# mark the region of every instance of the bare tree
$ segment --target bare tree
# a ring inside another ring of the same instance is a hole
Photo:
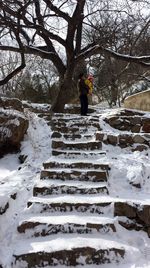
[[[101,10],[100,14],[101,20],[97,16],[93,16],[93,20],[88,22],[92,24],[92,29],[88,28],[84,31],[84,37],[87,42],[91,42],[95,40],[100,45],[106,48],[106,45],[109,49],[103,53],[91,58],[93,59],[89,63],[95,71],[95,82],[97,88],[100,93],[108,102],[110,106],[118,101],[119,103],[125,90],[133,84],[143,76],[144,76],[145,70],[142,66],[146,66],[146,79],[150,74],[150,70],[148,73],[148,64],[145,62],[137,65],[132,61],[128,60],[134,55],[149,55],[150,51],[150,39],[146,37],[148,37],[150,33],[149,26],[149,19],[141,14],[141,6],[136,14],[132,14],[129,10],[124,14],[121,13],[125,11],[118,8],[117,10],[110,9],[106,13],[106,10]],[[119,53],[116,53],[116,57],[114,57],[112,49],[113,47]],[[127,53],[129,56],[124,57]],[[126,60],[121,60],[124,58]]]
[[[85,23],[88,24],[88,19],[95,14],[99,15],[103,9],[106,13],[111,7],[108,5],[109,1],[75,0],[26,0],[0,0],[1,11],[0,12],[0,35],[1,41],[0,46],[0,50],[20,53],[20,65],[3,79],[0,81],[0,85],[5,83],[25,67],[25,59],[24,54],[31,54],[39,56],[44,59],[50,60],[56,67],[59,75],[60,81],[59,91],[56,102],[53,107],[53,111],[63,111],[64,105],[72,98],[72,94],[75,88],[75,84],[73,79],[76,66],[86,58],[94,54],[106,54],[121,60],[139,63],[145,67],[150,66],[150,57],[149,55],[137,57],[133,55],[123,55],[119,52],[114,50],[107,44],[100,44],[95,40],[87,44],[82,39],[82,35]],[[6,39],[10,43],[6,45]],[[118,12],[122,12],[119,9]]]

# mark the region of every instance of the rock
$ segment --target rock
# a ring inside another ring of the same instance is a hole
[[[121,122],[119,118],[117,117],[119,116],[112,116],[105,118],[105,121],[112,126],[112,127],[117,128],[117,126],[120,126]]]
[[[18,160],[19,158],[20,164],[23,164],[27,158],[27,155],[19,155]]]
[[[143,132],[150,133],[150,118],[146,118],[146,114],[144,118],[144,113],[139,113],[135,111],[123,110],[120,111],[116,110],[116,114],[114,111],[114,114],[104,119],[104,121],[114,128],[123,131],[130,131],[133,133],[138,133],[142,131]]]
[[[134,225],[137,226],[140,224],[140,229],[142,229],[147,232],[150,237],[150,226],[149,228],[150,222],[150,205],[144,205],[136,204],[132,203],[131,205],[127,203],[123,202],[116,202],[114,205],[114,215],[117,216],[123,216],[128,218],[134,220]],[[131,229],[131,225],[124,224],[120,224],[126,228]],[[122,220],[121,221],[122,223]],[[132,227],[133,229],[133,226]]]
[[[9,98],[1,97],[0,100],[0,107],[4,108],[5,109],[11,108],[15,110],[17,110],[23,112],[23,107],[22,103],[19,99],[15,98]]]
[[[14,200],[16,200],[17,196],[17,193],[13,193],[15,194],[11,194],[10,197]]]
[[[119,221],[118,221],[120,225],[129,230],[134,230],[138,231],[143,230],[143,229],[142,225],[137,224],[135,220],[129,220],[128,218],[122,219],[122,217],[119,217]]]
[[[129,203],[119,202],[115,202],[114,207],[114,215],[117,216],[125,216],[131,219],[134,219],[136,216],[136,206],[128,204]]]
[[[144,118],[142,122],[143,124],[142,128],[142,132],[150,133],[150,118]]]
[[[125,134],[120,134],[118,138],[118,142],[120,147],[123,148],[124,148],[133,144],[133,139],[131,135]]]
[[[133,138],[134,143],[137,143],[144,144],[146,141],[144,137],[145,136],[138,135],[134,135]]]
[[[141,125],[135,125],[131,127],[131,132],[134,133],[139,133],[141,129]]]
[[[57,132],[53,132],[51,136],[51,138],[61,138],[62,134],[61,136],[61,133]]]
[[[131,116],[130,123],[133,125],[141,125],[141,117],[139,116],[133,116],[132,118]]]
[[[21,102],[23,103],[23,107],[26,108],[35,113],[39,113],[37,114],[41,117],[50,115],[49,116],[51,119],[51,105],[47,104],[41,105],[38,103],[39,104],[33,103],[35,104],[25,101]]]
[[[9,207],[9,203],[7,202],[4,206],[0,206],[0,215],[4,214]]]
[[[139,189],[141,188],[141,184],[139,183],[134,182],[130,182],[131,185]]]
[[[15,99],[5,99],[3,103],[1,97],[0,101],[3,108],[0,108],[0,156],[1,158],[4,154],[19,151],[20,147],[20,143],[23,139],[25,133],[26,133],[28,126],[28,121],[24,115],[22,111],[18,111],[19,109],[22,110],[21,105],[19,100]],[[9,107],[14,104],[15,105],[14,109]],[[15,109],[16,107],[18,110]]]
[[[137,151],[141,152],[148,149],[149,147],[147,145],[141,144],[142,145],[137,145],[136,147],[132,149],[133,153],[135,151]]]
[[[105,138],[105,134],[103,133],[98,132],[94,135],[96,136],[96,140],[101,141],[102,142]]]
[[[150,224],[150,206],[148,205],[144,205],[140,207],[137,211],[137,215],[140,220],[140,221],[145,222],[143,223],[149,226]]]
[[[108,144],[115,145],[117,145],[118,141],[118,136],[112,135],[108,135],[107,138]]]
[[[118,114],[122,116],[132,116],[139,115],[140,116],[144,115],[144,113],[139,111],[139,112],[135,110],[122,109],[121,112],[120,110]]]

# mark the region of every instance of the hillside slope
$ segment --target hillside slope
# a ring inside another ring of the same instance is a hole
[[[150,244],[149,240],[150,232],[150,199],[149,195],[150,189],[149,183],[150,175],[150,136],[149,132],[150,114],[135,111],[119,109],[115,110],[104,110],[93,107],[88,117],[82,117],[74,113],[72,108],[67,110],[65,114],[56,114],[51,117],[47,113],[37,114],[27,112],[30,123],[27,135],[22,143],[22,156],[27,155],[25,162],[20,165],[15,161],[13,172],[8,172],[10,161],[14,161],[17,155],[4,157],[0,162],[0,169],[3,175],[0,182],[0,212],[1,216],[0,227],[0,263],[3,268],[18,267],[50,267],[55,265],[62,267],[89,266],[93,268],[98,265],[102,267],[150,267]],[[7,172],[7,176],[3,169],[4,165]]]

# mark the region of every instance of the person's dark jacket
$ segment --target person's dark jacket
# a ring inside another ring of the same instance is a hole
[[[89,91],[89,88],[86,84],[84,80],[85,79],[80,79],[79,83],[78,84],[80,96],[83,95],[87,95]]]

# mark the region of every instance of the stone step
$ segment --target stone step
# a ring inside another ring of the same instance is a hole
[[[62,134],[64,133],[56,132],[54,131],[51,136],[52,140],[59,141],[67,141],[65,142],[71,141],[69,142],[74,141],[78,142],[85,141],[83,142],[88,141],[95,141],[96,137],[96,135],[93,135],[93,132],[86,134],[87,133],[81,134],[76,134],[72,135],[72,133]]]
[[[35,242],[28,240],[19,241],[14,252],[14,260],[12,268],[17,267],[22,267],[22,263],[26,267],[34,268],[35,267],[51,267],[60,265],[62,267],[80,267],[84,266],[87,267],[89,266],[93,268],[98,267],[98,265],[111,263],[111,267],[113,267],[113,264],[118,265],[118,263],[124,263],[124,258],[130,259],[133,253],[135,258],[139,259],[140,252],[136,247],[127,246],[121,242],[117,242],[110,239],[104,239],[97,237],[92,238],[86,237],[70,237],[68,234],[68,238],[58,237],[49,241],[49,239],[45,240],[45,238]]]
[[[58,141],[52,140],[52,149],[69,150],[93,150],[100,149],[98,150],[102,149],[102,143],[99,141],[92,141],[76,142],[68,142]]]
[[[19,223],[19,225],[17,229],[19,233],[23,233],[26,234],[26,237],[31,237],[46,236],[56,234],[69,234],[73,233],[84,234],[90,234],[101,233],[103,234],[116,232],[116,228],[114,223],[115,221],[114,219],[102,217],[92,217],[69,215],[65,215],[67,216],[48,216],[44,217],[40,216],[34,217],[29,217]]]
[[[61,139],[65,140],[63,139],[70,140],[68,139],[73,140],[81,140],[85,139],[83,140],[93,139],[93,133],[89,134],[83,134],[85,135],[79,134],[73,134],[75,135],[69,134],[63,134],[59,132],[56,132],[54,131],[51,136],[52,139],[54,140],[56,137],[59,141]]]
[[[68,106],[64,109],[65,113],[74,114],[80,114],[81,109],[80,105],[78,106],[73,105],[72,107],[70,106]],[[92,114],[92,113],[96,112],[96,110],[94,106],[92,107],[93,106],[89,107],[88,108],[88,114]],[[83,117],[85,117],[84,115]]]
[[[88,181],[88,184],[87,181],[83,181],[83,180],[81,181],[73,179],[74,180],[66,180],[64,181],[59,179],[55,180],[57,179],[51,179],[47,178],[49,179],[43,178],[45,179],[40,179],[35,186],[39,186],[41,187],[45,186],[49,187],[53,185],[54,186],[60,186],[65,185],[69,187],[76,186],[74,187],[83,188],[93,188],[93,187],[95,188],[102,187],[106,186],[107,188],[107,184],[106,181],[102,181],[98,182]]]
[[[88,212],[86,213],[93,214],[100,214],[109,213],[113,214],[113,207],[111,206],[112,202],[112,199],[105,196],[93,197],[92,195],[90,198],[87,196],[83,196],[83,197],[79,195],[73,196],[75,195],[65,195],[67,196],[62,196],[50,198],[40,197],[32,197],[28,202],[27,206],[30,213],[43,213],[41,212],[52,213],[58,212],[61,213],[68,212],[75,213],[73,212],[83,213]]]
[[[76,121],[78,122],[73,122],[71,119],[71,122],[67,123],[63,121],[52,122],[52,129],[59,128],[65,128],[65,127],[69,129],[70,130],[72,128],[84,128],[82,127],[86,128],[85,127],[88,129],[89,127],[98,128],[96,129],[101,129],[100,126],[99,122],[97,121],[98,122],[93,121],[92,123],[92,120],[88,122],[84,121],[80,122]]]
[[[93,187],[89,188],[78,186],[79,187],[74,186],[62,185],[56,186],[58,185],[49,184],[49,186],[47,185],[38,185],[34,186],[33,191],[33,196],[37,196],[54,195],[71,194],[71,195],[75,194],[84,195],[90,194],[88,195],[99,194],[108,194],[108,190],[106,186]]]
[[[53,168],[59,168],[76,169],[90,169],[94,170],[96,169],[109,171],[110,169],[110,168],[109,164],[105,163],[99,163],[99,161],[98,160],[94,162],[88,161],[82,161],[84,162],[78,161],[60,161],[58,158],[58,161],[50,161],[48,160],[47,162],[43,163],[43,167],[46,169]]]
[[[53,166],[50,170],[46,170],[46,169],[41,171],[40,179],[49,179],[60,180],[64,181],[69,180],[88,181],[99,182],[103,181],[107,181],[107,176],[108,178],[107,172],[104,170],[85,170],[87,169],[83,170],[72,169],[68,170],[69,169],[64,170],[62,166],[62,169],[56,169]],[[52,169],[53,167],[54,169]]]
[[[59,122],[60,123],[64,123],[68,124],[73,123],[92,123],[94,122],[99,123],[99,115],[95,116],[91,116],[93,115],[86,117],[80,116],[74,115],[76,116],[69,115],[63,116],[63,117],[59,115],[60,116],[55,116],[55,114],[52,118],[52,122],[55,123]]]
[[[100,125],[99,127],[95,127],[90,125],[85,126],[84,124],[82,128],[81,126],[80,128],[77,126],[70,127],[66,126],[63,127],[55,125],[53,126],[51,126],[52,131],[59,132],[64,134],[68,134],[69,133],[73,135],[76,134],[82,134],[86,133],[87,135],[87,132],[95,132],[99,130],[100,130]],[[48,125],[52,125],[50,124],[52,123],[48,124]]]
[[[102,156],[106,155],[106,152],[104,151],[97,150],[91,151],[93,150],[89,151],[91,150],[86,151],[80,150],[81,151],[73,150],[52,150],[52,156],[61,156],[59,157],[70,158],[68,159],[73,158],[71,159],[76,158],[81,159],[85,158],[84,159],[92,158],[96,159],[94,158],[100,158]]]

